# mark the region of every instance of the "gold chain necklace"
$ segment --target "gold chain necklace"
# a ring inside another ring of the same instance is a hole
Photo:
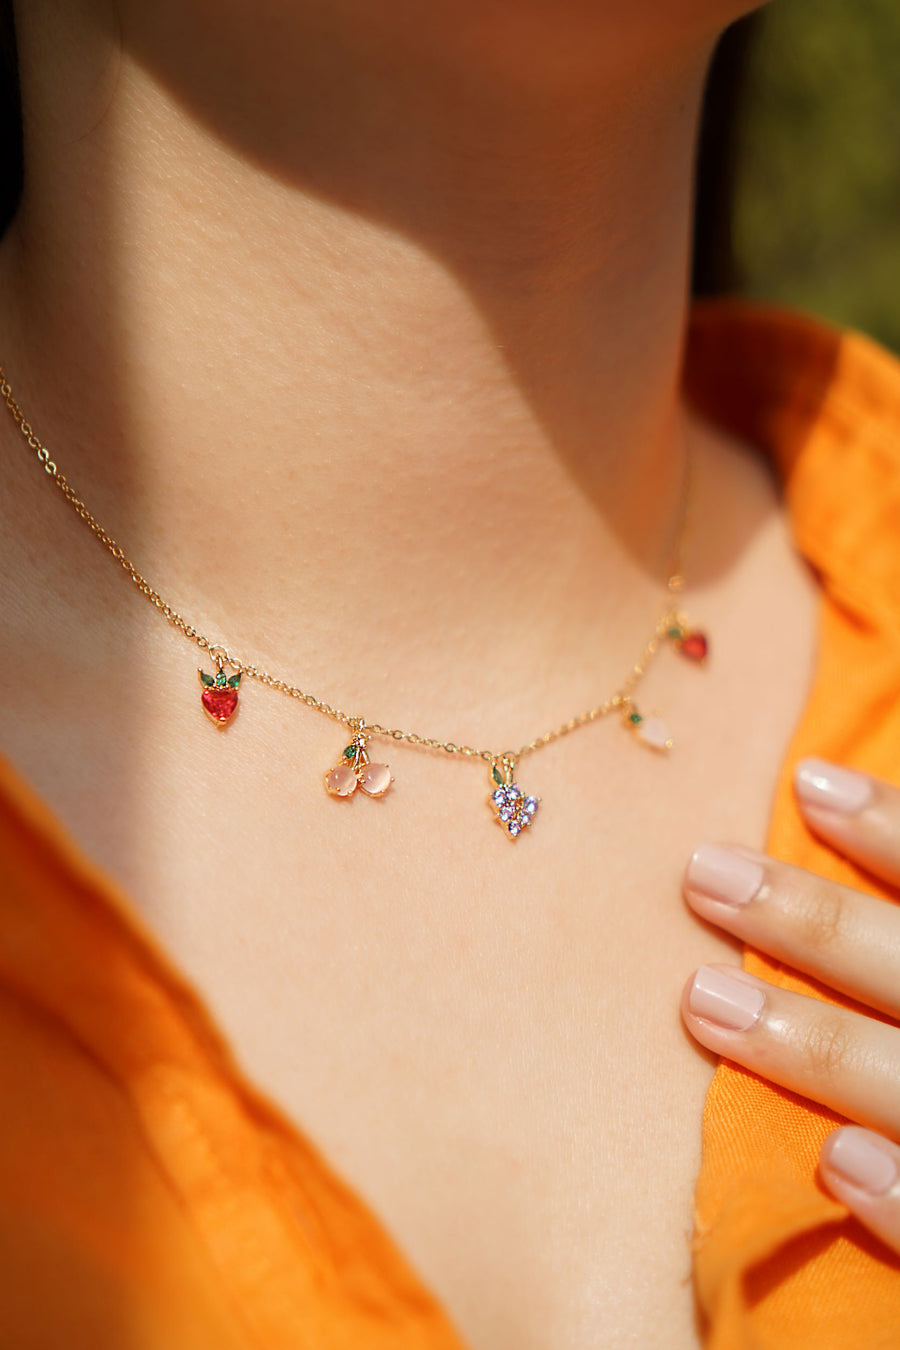
[[[100,524],[69,483],[23,414],[4,371],[0,366],[0,392],[24,440],[73,510],[129,576],[132,582],[169,623],[209,655],[216,667],[215,675],[199,669],[202,708],[220,731],[232,721],[238,706],[239,687],[245,677],[287,695],[348,728],[353,733],[337,764],[324,774],[325,789],[334,798],[348,800],[358,788],[369,797],[383,797],[394,781],[388,766],[371,760],[367,747],[373,738],[405,743],[452,756],[483,760],[490,770],[489,803],[495,820],[513,841],[529,830],[540,805],[540,799],[522,791],[515,778],[518,760],[573,731],[616,712],[623,723],[643,744],[664,753],[674,745],[668,728],[658,715],[644,716],[635,705],[633,693],[661,646],[670,644],[693,662],[704,663],[709,648],[706,634],[692,627],[675,599],[684,587],[682,564],[692,501],[692,481],[688,456],[681,514],[666,583],[666,604],[648,641],[618,689],[602,702],[515,749],[497,752],[385,726],[346,712],[230,652],[226,646],[209,640],[172,607],[136,568],[114,537]]]

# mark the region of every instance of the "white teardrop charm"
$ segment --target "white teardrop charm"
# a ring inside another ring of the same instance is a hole
[[[643,717],[636,727],[636,734],[643,742],[652,748],[661,751],[667,751],[673,748],[674,742],[668,727],[664,721],[657,716]]]

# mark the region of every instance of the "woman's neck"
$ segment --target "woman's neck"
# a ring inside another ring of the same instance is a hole
[[[512,662],[576,654],[587,624],[606,623],[602,652],[641,633],[674,533],[684,458],[677,387],[685,303],[694,129],[711,32],[661,33],[659,52],[609,38],[598,23],[506,18],[506,33],[457,32],[439,5],[416,34],[375,26],[372,6],[339,4],[312,20],[301,4],[255,25],[225,13],[196,33],[205,4],[122,5],[122,41],[82,15],[46,43],[31,5],[21,33],[28,172],[24,204],[1,252],[6,364],[25,408],[78,489],[158,584],[241,649],[300,667],[328,690],[350,641],[366,656],[366,634],[378,629],[417,679],[450,644],[462,668],[490,643]],[[370,648],[391,681],[390,658],[382,636]],[[598,595],[597,579],[614,574],[617,586]]]

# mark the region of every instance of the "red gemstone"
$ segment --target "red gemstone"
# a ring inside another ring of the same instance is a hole
[[[697,631],[693,631],[684,636],[678,643],[679,650],[690,659],[696,661],[702,661],[706,658],[708,651],[708,641],[704,633]]]
[[[229,688],[203,687],[201,695],[203,707],[211,718],[220,726],[228,722],[236,710],[238,699],[238,690]]]

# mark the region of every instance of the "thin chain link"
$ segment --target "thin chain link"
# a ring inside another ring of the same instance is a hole
[[[69,483],[26,418],[15,397],[5,371],[0,366],[0,393],[22,436],[49,477],[77,515],[126,572],[134,586],[162,614],[166,621],[212,657],[219,664],[225,663],[245,676],[288,696],[355,731],[465,758],[478,758],[492,764],[506,762],[511,763],[616,710],[626,711],[632,707],[632,695],[665,639],[667,630],[679,620],[675,598],[684,586],[682,568],[691,515],[693,488],[690,455],[686,455],[680,517],[667,580],[668,601],[651,637],[619,688],[609,698],[519,747],[499,753],[381,725],[345,711],[239,657],[198,631],[179,611],[172,607],[137,569],[115,538],[101,525]]]

